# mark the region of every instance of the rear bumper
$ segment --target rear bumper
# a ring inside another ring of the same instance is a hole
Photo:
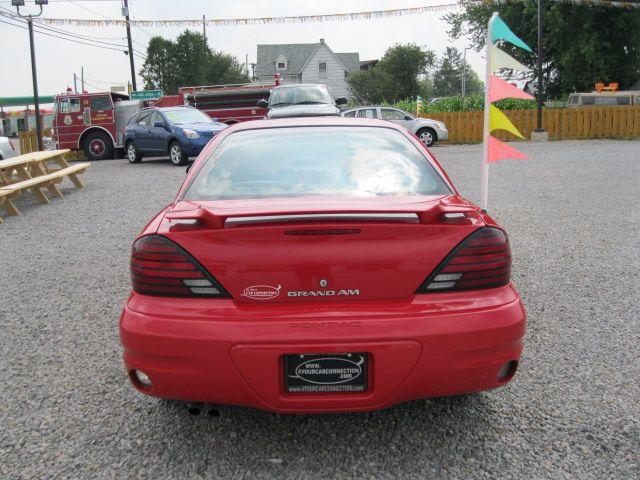
[[[303,314],[301,306],[237,307],[232,300],[208,300],[205,308],[202,299],[187,300],[185,309],[162,308],[163,299],[132,294],[121,315],[120,332],[127,370],[140,369],[153,381],[150,389],[135,388],[152,396],[220,404],[234,404],[281,412],[312,413],[376,410],[409,400],[487,390],[506,384],[511,378],[498,379],[498,372],[508,361],[519,361],[525,329],[525,312],[517,292],[510,286],[483,291],[483,299],[470,292],[416,296],[411,302],[354,302],[350,307],[306,306]],[[363,393],[315,393],[289,394],[284,392],[283,354],[339,353],[368,351],[370,360],[368,391]]]

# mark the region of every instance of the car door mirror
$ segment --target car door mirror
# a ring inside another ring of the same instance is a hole
[[[348,102],[347,98],[345,97],[338,97],[335,101],[336,105],[346,105]]]
[[[162,121],[155,121],[153,124],[154,127],[157,128],[163,128],[165,127],[165,123]]]
[[[263,108],[268,108],[268,104],[267,100],[263,99],[259,99],[257,103],[257,106]]]

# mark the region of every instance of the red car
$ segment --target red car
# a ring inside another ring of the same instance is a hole
[[[225,129],[208,144],[194,164],[174,202],[153,218],[135,242],[131,258],[132,291],[120,318],[120,332],[126,367],[135,389],[152,396],[216,404],[235,404],[280,412],[313,413],[375,410],[411,400],[481,391],[506,385],[514,376],[522,353],[526,311],[510,279],[511,256],[507,234],[491,217],[461,197],[442,168],[418,139],[401,127],[375,120],[326,117],[245,122]]]

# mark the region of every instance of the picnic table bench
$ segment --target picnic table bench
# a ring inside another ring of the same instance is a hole
[[[50,203],[49,198],[40,190],[46,188],[53,197],[63,197],[62,193],[57,185],[67,176],[77,188],[83,188],[84,186],[78,175],[85,172],[91,163],[77,163],[70,166],[65,157],[69,150],[63,150],[41,151],[28,153],[6,160],[0,161],[0,205],[9,216],[20,215],[19,211],[11,199],[18,197],[24,190],[30,190],[39,203]],[[0,216],[0,224],[3,220]]]

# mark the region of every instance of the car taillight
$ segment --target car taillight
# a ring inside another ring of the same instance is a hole
[[[131,261],[131,269],[132,287],[135,292],[146,295],[192,297],[231,297],[224,288],[201,265],[179,246],[167,238],[157,235],[150,235],[138,239],[133,245]]]
[[[484,227],[473,233],[454,249],[418,289],[417,293],[436,292],[497,287],[508,284],[510,280],[511,258],[510,249],[507,236],[502,230],[491,227]]]

